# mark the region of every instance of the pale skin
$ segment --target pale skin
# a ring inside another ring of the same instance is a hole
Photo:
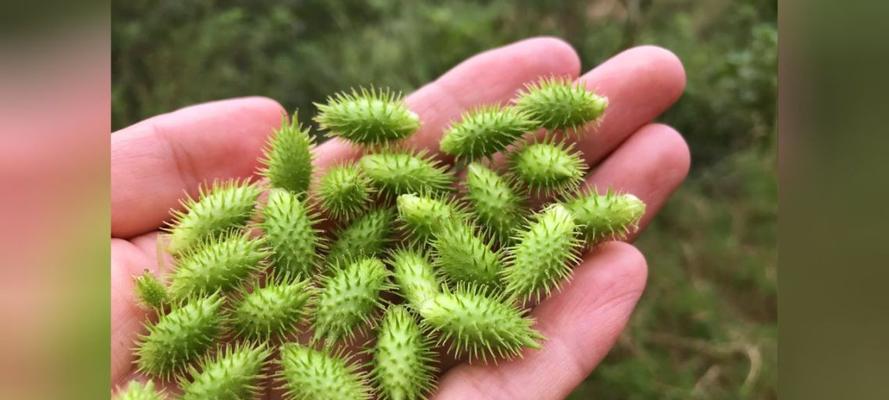
[[[407,105],[420,116],[423,125],[410,144],[436,153],[443,128],[473,106],[507,102],[526,83],[551,75],[571,76],[610,99],[610,104],[604,120],[584,134],[577,144],[591,166],[585,184],[603,189],[609,187],[633,193],[648,204],[639,228],[644,229],[687,174],[690,162],[689,149],[680,134],[668,126],[651,122],[678,99],[685,87],[685,73],[679,60],[670,52],[650,45],[626,50],[581,76],[578,55],[566,42],[551,38],[533,38],[485,52],[468,59],[407,97]],[[269,134],[280,125],[284,109],[275,101],[258,96],[200,104],[151,118],[114,133],[111,138],[112,211],[111,266],[111,379],[114,386],[122,385],[134,375],[132,349],[147,315],[134,304],[131,278],[146,268],[163,273],[170,263],[158,264],[157,234],[185,192],[196,196],[199,183],[220,179],[256,176],[258,155]],[[570,281],[531,311],[539,329],[547,338],[540,350],[527,350],[522,358],[491,365],[457,363],[444,367],[434,399],[562,399],[595,369],[617,340],[645,287],[648,268],[644,256],[630,243],[609,241],[586,253]],[[315,148],[316,173],[359,154],[357,149],[335,138]],[[278,398],[272,392],[265,398]]]

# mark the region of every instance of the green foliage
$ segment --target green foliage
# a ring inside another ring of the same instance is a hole
[[[510,154],[510,169],[515,176],[531,193],[538,194],[542,193],[557,194],[568,192],[578,187],[584,177],[587,167],[580,153],[575,150],[572,144],[548,140],[546,141],[527,145]]]
[[[523,212],[523,199],[516,191],[514,182],[509,178],[501,176],[492,170],[479,163],[471,163],[467,168],[464,184],[466,191],[466,197],[472,206],[472,210],[480,225],[486,228],[499,244],[504,245],[510,243],[513,232],[521,223]]]
[[[454,178],[445,166],[435,160],[424,152],[414,152],[399,150],[386,150],[379,153],[366,155],[361,158],[360,165],[374,184],[382,193],[394,197],[404,194],[442,192],[448,190]]]
[[[144,383],[135,380],[129,382],[126,388],[119,390],[114,399],[117,400],[163,400],[167,398],[163,393],[163,392],[156,389],[153,381],[149,380]]]
[[[356,334],[363,332],[373,323],[373,318],[385,306],[381,295],[383,291],[390,289],[391,285],[388,281],[390,274],[381,260],[374,258],[364,258],[352,262],[344,266],[335,265],[331,274],[323,279],[313,322],[315,340],[324,340],[331,343],[341,339],[352,340]]]
[[[325,261],[329,266],[348,263],[349,261],[365,257],[375,257],[382,253],[389,242],[395,217],[395,211],[388,208],[371,211],[354,221],[348,226],[340,230],[336,234],[337,240],[330,246],[330,250]]]
[[[393,271],[393,278],[400,293],[410,306],[417,310],[421,309],[438,294],[440,286],[439,279],[432,266],[424,255],[416,250],[406,249],[401,249],[392,253],[389,258]]]
[[[242,291],[240,299],[231,312],[231,325],[239,337],[254,341],[279,339],[290,333],[297,331],[297,323],[308,319],[312,298],[316,291],[307,280],[295,282],[279,282],[273,278],[268,278],[264,285],[255,282],[250,291]]]
[[[439,334],[437,346],[446,345],[450,353],[461,357],[466,356],[470,362],[480,359],[486,362],[490,359],[512,358],[518,356],[524,348],[540,348],[539,341],[543,340],[541,334],[532,328],[533,320],[525,316],[502,297],[493,297],[486,288],[474,285],[462,285],[453,291],[446,288],[444,292],[436,295],[432,301],[427,302],[418,310],[426,327]]]
[[[207,240],[181,256],[171,276],[170,281],[169,292],[172,299],[179,301],[195,295],[205,295],[219,290],[226,291],[234,289],[239,286],[242,280],[261,270],[263,266],[262,262],[270,253],[264,248],[265,244],[263,239],[251,238],[248,233],[233,232],[217,239]]]
[[[595,121],[603,115],[608,104],[608,99],[597,95],[586,88],[584,84],[565,77],[549,77],[527,85],[515,101],[515,108],[524,112],[540,122],[540,126],[551,131],[571,132],[575,134],[580,134],[584,133],[583,129],[586,125]]]
[[[380,145],[400,140],[408,136],[418,129],[420,125],[419,116],[407,108],[400,94],[393,92],[388,89],[362,89],[358,91],[353,89],[350,93],[342,92],[328,98],[327,104],[315,104],[319,112],[315,119],[319,124],[321,128],[329,131],[331,135],[341,137],[351,142],[361,145]]]
[[[437,355],[432,349],[432,343],[421,329],[414,316],[404,306],[392,306],[387,309],[377,335],[377,340],[373,351],[373,363],[372,378],[378,388],[381,399],[404,400],[412,400],[425,399],[433,390],[436,370],[433,365]]]
[[[326,400],[330,399],[353,400],[371,400],[371,390],[366,375],[359,370],[358,364],[340,354],[331,354],[292,343],[281,346],[281,370],[279,378],[286,393],[284,398],[288,400]]]
[[[626,193],[616,193],[609,189],[604,195],[598,194],[594,189],[585,194],[578,194],[563,204],[572,213],[583,234],[584,240],[587,244],[595,244],[604,240],[617,239],[622,239],[636,230],[646,208],[645,203],[632,194]]]
[[[134,290],[138,304],[146,309],[161,310],[166,306],[169,300],[167,289],[157,277],[146,269],[143,274],[134,278]]]
[[[169,242],[167,250],[174,255],[179,255],[208,240],[224,234],[234,228],[242,227],[249,221],[254,209],[254,203],[261,192],[261,188],[257,185],[244,181],[234,180],[214,183],[209,189],[201,187],[198,199],[187,198],[182,203],[184,211],[176,210],[172,212],[173,218],[170,229]]]
[[[269,193],[268,201],[262,211],[263,219],[260,225],[264,233],[265,243],[271,250],[271,269],[278,277],[296,279],[310,277],[317,269],[320,259],[319,251],[325,248],[319,230],[315,228],[319,220],[306,202],[300,199],[300,195],[282,189],[272,189]]]
[[[477,159],[483,157],[489,157],[502,150],[520,138],[526,133],[534,130],[540,126],[538,121],[532,118],[530,114],[516,108],[497,106],[484,106],[467,112],[462,115],[460,121],[454,124],[445,132],[440,144],[441,152],[455,156],[459,159]]]
[[[182,400],[202,400],[206,399],[229,400],[256,399],[261,393],[260,385],[265,378],[263,367],[271,353],[265,345],[251,345],[230,345],[220,350],[212,357],[208,357],[203,361],[200,370],[190,366],[189,371],[191,376],[190,380],[181,379],[180,384],[183,389]]]
[[[410,194],[399,195],[396,201],[399,219],[412,242],[416,244],[425,244],[434,237],[436,233],[451,224],[465,222],[468,217],[462,206],[455,200],[448,197]]]
[[[321,205],[328,214],[334,218],[348,221],[364,213],[372,205],[374,190],[369,179],[354,163],[347,163],[342,165],[331,167],[321,180],[318,191]]]
[[[301,195],[307,191],[312,180],[312,149],[316,146],[308,130],[299,123],[295,112],[288,125],[286,118],[281,122],[281,127],[272,134],[265,149],[263,157],[260,161],[265,167],[259,172],[268,179],[272,187],[285,189]]]
[[[474,283],[493,288],[499,284],[499,274],[503,268],[503,256],[500,251],[494,250],[492,244],[478,233],[473,226],[465,223],[447,224],[438,231],[432,244],[434,251],[434,265],[436,269],[441,271],[450,283]]]
[[[156,323],[147,326],[148,333],[140,337],[138,347],[136,351],[137,367],[140,372],[153,376],[167,379],[174,375],[184,372],[189,365],[198,360],[217,340],[222,335],[223,325],[222,318],[219,314],[223,300],[217,293],[208,297],[195,299],[159,318]]]

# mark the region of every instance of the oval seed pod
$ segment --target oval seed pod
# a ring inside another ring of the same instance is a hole
[[[134,292],[138,303],[142,308],[155,310],[159,312],[167,305],[169,299],[166,287],[158,280],[159,279],[146,268],[142,275],[135,277],[134,282]]]
[[[609,189],[604,195],[600,195],[593,189],[589,193],[576,196],[565,203],[566,208],[573,214],[576,222],[580,226],[585,242],[591,245],[607,240],[622,239],[637,229],[639,221],[645,213],[646,206],[644,202],[635,196],[628,193],[622,194],[614,192]]]
[[[299,195],[303,197],[308,190],[312,175],[313,167],[313,156],[314,140],[308,128],[304,128],[298,121],[298,115],[294,113],[289,123],[284,119],[280,128],[276,130],[270,138],[264,149],[264,156],[259,160],[263,167],[260,171],[261,175],[267,178],[272,187],[284,189]]]
[[[321,180],[318,189],[318,194],[322,207],[331,217],[343,220],[350,220],[362,214],[369,209],[372,203],[374,190],[368,177],[353,163],[331,167]]]
[[[184,210],[180,211],[176,210],[172,211],[174,220],[171,224],[170,230],[168,249],[171,254],[178,255],[189,250],[211,238],[220,236],[233,229],[242,227],[247,224],[254,210],[255,202],[262,190],[258,185],[243,181],[233,180],[213,184],[208,190],[203,186],[199,189],[200,193],[197,201],[188,196],[182,203]]]
[[[553,204],[535,215],[527,228],[518,234],[515,245],[510,249],[511,258],[507,268],[502,273],[505,286],[505,293],[512,299],[523,301],[531,299],[538,301],[559,286],[561,282],[570,276],[572,268],[580,262],[579,253],[582,247],[577,226],[571,213],[560,204]]]
[[[114,399],[117,400],[165,400],[167,398],[161,390],[156,389],[154,382],[150,380],[146,381],[144,384],[135,380],[129,382],[126,388],[119,390]]]
[[[261,261],[270,255],[265,249],[263,240],[251,238],[247,233],[233,232],[218,239],[208,240],[182,256],[172,273],[170,279],[169,293],[172,299],[178,301],[196,295],[202,295],[214,292],[218,290],[227,291],[238,287],[242,281],[261,269]]]
[[[440,148],[444,153],[452,155],[460,159],[477,159],[483,157],[488,157],[499,151],[503,150],[525,134],[538,128],[540,122],[533,119],[529,113],[515,108],[494,105],[482,107],[475,109],[463,114],[461,121],[454,124],[446,131],[440,143]]]
[[[458,287],[454,292],[447,289],[425,304],[419,311],[427,327],[439,335],[437,346],[446,344],[450,353],[458,357],[468,356],[470,363],[480,358],[487,363],[488,359],[509,358],[518,356],[525,347],[539,349],[538,341],[543,340],[542,335],[533,328],[533,319],[523,316],[521,312],[500,296],[493,296],[484,288],[474,285]]]
[[[404,248],[396,251],[390,255],[389,260],[393,270],[393,276],[401,297],[405,299],[410,306],[416,310],[421,309],[427,301],[431,301],[439,292],[440,286],[439,280],[432,266],[424,255],[418,251]]]
[[[357,91],[353,89],[350,93],[339,93],[328,98],[327,104],[314,103],[320,112],[315,118],[322,129],[328,130],[330,134],[360,145],[379,145],[399,140],[409,136],[419,128],[420,122],[418,115],[411,111],[404,102],[400,94],[386,89],[362,89]]]
[[[371,211],[355,220],[348,226],[338,231],[336,235],[336,240],[330,247],[326,260],[327,265],[345,264],[351,261],[365,257],[373,257],[381,254],[390,240],[395,216],[394,210],[386,208]]]
[[[288,343],[280,347],[281,356],[280,363],[282,368],[278,378],[285,392],[284,399],[289,400],[327,400],[331,399],[346,400],[370,400],[372,392],[365,374],[359,370],[359,366],[349,358],[341,354],[330,354],[293,343]]]
[[[502,245],[510,243],[513,231],[521,225],[523,212],[523,199],[516,193],[512,182],[479,163],[472,163],[468,166],[465,183],[466,191],[466,197],[472,206],[472,210],[480,225],[486,228],[491,235]]]
[[[362,332],[371,325],[378,311],[385,307],[380,293],[393,287],[388,281],[390,273],[378,258],[363,258],[342,266],[334,266],[331,275],[323,278],[321,290],[319,294],[313,324],[315,340],[323,340],[330,343],[343,339],[350,341],[358,333]]]
[[[227,345],[224,350],[217,351],[214,356],[205,358],[199,370],[190,366],[189,371],[191,376],[191,380],[181,379],[179,383],[183,390],[181,400],[203,400],[207,399],[226,400],[256,399],[260,395],[262,382],[265,378],[263,367],[271,353],[265,345],[236,345]]]
[[[193,300],[161,317],[155,324],[148,325],[146,334],[140,337],[136,353],[137,368],[140,372],[165,379],[185,371],[188,365],[198,360],[221,336],[223,323],[220,311],[223,300],[217,293],[207,297]]]
[[[432,349],[432,343],[421,329],[414,316],[403,306],[391,306],[386,312],[377,334],[377,340],[372,351],[373,359],[372,379],[378,389],[380,399],[405,400],[415,400],[424,399],[434,389],[435,383],[434,375],[436,371],[434,366],[436,354]]]
[[[453,174],[444,166],[422,152],[417,153],[400,150],[387,150],[382,152],[363,156],[359,161],[359,165],[375,185],[383,194],[393,197],[403,194],[416,193],[428,193],[448,191],[454,179]]]
[[[239,300],[232,310],[230,317],[232,326],[239,337],[254,341],[263,341],[276,340],[296,331],[299,322],[305,320],[309,317],[310,303],[315,291],[308,280],[293,282],[283,281],[268,277],[264,286],[255,281],[250,291],[242,290]]]
[[[264,233],[265,242],[271,249],[271,269],[278,277],[288,279],[301,279],[311,277],[316,270],[321,258],[318,252],[325,248],[320,236],[320,231],[314,227],[318,222],[318,217],[311,211],[306,203],[295,193],[280,189],[272,189],[269,193],[267,204],[263,209],[263,220],[260,224]]]
[[[584,177],[587,167],[581,155],[575,151],[573,146],[562,142],[545,141],[528,145],[510,154],[510,169],[514,176],[532,193],[562,194],[578,187]]]
[[[582,133],[582,129],[586,124],[598,120],[604,113],[608,105],[608,99],[588,90],[582,82],[575,82],[568,78],[558,77],[550,77],[535,83],[528,84],[515,101],[515,108],[524,112],[540,122],[540,126],[547,129],[568,131],[578,134]]]
[[[398,218],[407,232],[411,242],[423,245],[448,224],[466,222],[466,213],[461,205],[452,199],[441,196],[420,195],[412,194],[399,195],[396,202],[398,213]]]
[[[471,225],[464,224],[450,224],[446,226],[437,233],[432,245],[434,251],[433,264],[437,270],[440,270],[450,283],[475,283],[492,287],[499,285],[499,274],[503,268],[502,255],[499,251],[494,251],[490,243],[477,233]]]

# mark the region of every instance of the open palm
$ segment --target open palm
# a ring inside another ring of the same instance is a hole
[[[680,97],[686,83],[683,68],[674,54],[654,46],[628,49],[580,77],[580,62],[574,50],[562,40],[537,37],[476,55],[407,97],[407,105],[421,117],[422,128],[408,140],[415,146],[437,153],[439,140],[446,125],[474,106],[508,101],[524,84],[551,75],[574,77],[611,100],[604,121],[576,143],[592,168],[586,179],[587,186],[611,187],[638,195],[649,207],[639,226],[644,228],[687,174],[690,153],[682,137],[670,127],[650,122]],[[252,176],[257,170],[256,161],[269,134],[280,125],[284,109],[271,99],[252,97],[201,104],[145,120],[111,135],[112,210],[111,317],[112,384],[125,384],[134,372],[132,350],[146,316],[135,304],[131,278],[146,269],[157,271],[170,260],[158,260],[157,232],[185,192],[196,195],[199,184],[216,179]],[[647,271],[645,258],[633,245],[608,241],[585,254],[569,283],[533,309],[538,328],[547,338],[541,350],[526,350],[522,358],[493,365],[454,364],[444,367],[435,399],[562,399],[594,369],[617,340],[645,286]],[[358,157],[360,150],[336,138],[316,147],[315,168],[318,174],[341,160]]]

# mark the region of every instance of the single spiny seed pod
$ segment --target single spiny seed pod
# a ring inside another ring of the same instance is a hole
[[[499,283],[499,274],[503,268],[502,255],[499,251],[493,250],[491,244],[475,231],[471,225],[463,223],[464,224],[451,224],[445,227],[438,232],[432,245],[434,252],[434,266],[443,273],[450,283],[475,283],[495,288]]]
[[[359,366],[349,358],[340,353],[333,355],[294,343],[289,343],[280,346],[281,360],[280,358],[281,370],[278,378],[285,392],[284,399],[289,400],[327,400],[331,399],[346,400],[369,400],[372,396],[372,391],[365,374],[359,370]]]
[[[452,155],[460,159],[476,159],[490,156],[506,148],[525,134],[536,129],[540,126],[540,122],[533,119],[529,113],[512,107],[492,106],[486,106],[469,111],[463,115],[461,121],[451,126],[445,133],[440,144],[440,148],[444,153]]]
[[[405,248],[392,252],[389,258],[389,262],[392,267],[394,280],[401,296],[415,310],[421,309],[427,301],[431,301],[440,291],[439,279],[431,264],[423,254],[415,250]]]
[[[117,400],[164,400],[167,398],[161,390],[156,389],[154,382],[148,379],[144,384],[138,381],[130,381],[125,389],[119,390],[114,399]]]
[[[381,293],[392,288],[388,280],[390,273],[378,258],[363,258],[342,266],[337,265],[333,267],[332,275],[323,278],[314,318],[314,339],[332,343],[342,339],[349,341],[357,334],[363,332],[367,327],[371,326],[376,313],[384,307]]]
[[[581,228],[584,240],[587,244],[592,245],[603,241],[612,239],[621,240],[631,233],[638,229],[638,224],[645,212],[646,206],[644,202],[630,193],[621,194],[608,190],[604,196],[593,190],[586,194],[576,196],[565,203],[566,208],[573,214],[576,222]]]
[[[262,190],[258,185],[243,181],[234,180],[221,183],[215,183],[208,189],[202,186],[197,201],[188,196],[182,203],[184,211],[172,211],[174,220],[171,224],[168,249],[173,255],[178,255],[189,250],[210,238],[219,236],[235,228],[240,228],[247,224],[253,213],[255,202]]]
[[[264,345],[230,345],[220,350],[212,357],[206,357],[202,363],[200,370],[189,366],[190,380],[180,379],[179,383],[183,390],[182,400],[202,400],[207,399],[230,400],[256,399],[260,396],[262,382],[265,378],[263,367],[272,352]]]
[[[344,264],[363,257],[373,257],[381,254],[390,240],[395,214],[394,210],[388,208],[371,211],[357,219],[336,234],[337,240],[330,246],[330,250],[325,261],[329,265]]]
[[[331,217],[343,220],[350,220],[366,212],[372,204],[374,191],[370,180],[355,163],[348,163],[338,166],[332,167],[321,180],[318,190],[318,194],[322,207]]]
[[[423,245],[439,231],[449,224],[466,222],[467,214],[459,203],[450,198],[437,195],[404,194],[399,196],[396,201],[398,212],[398,217],[409,237],[413,243]]]
[[[389,150],[378,153],[364,155],[359,162],[362,169],[381,192],[394,198],[401,194],[443,192],[449,190],[454,179],[453,175],[445,167],[422,152],[417,153],[395,150]]]
[[[339,93],[328,98],[327,104],[314,103],[320,112],[315,118],[322,129],[328,130],[332,135],[341,137],[351,142],[361,145],[379,145],[399,140],[409,136],[419,128],[420,122],[418,115],[411,111],[404,102],[400,94],[386,89],[362,89],[357,91],[353,89],[350,93]]]
[[[242,281],[261,269],[263,261],[269,254],[262,239],[251,238],[248,233],[233,232],[217,239],[205,240],[203,244],[197,246],[180,258],[171,276],[169,291],[171,298],[178,301],[194,295],[202,295],[214,292],[218,290],[227,291],[238,287]]]
[[[386,312],[378,332],[376,343],[372,350],[373,362],[372,379],[378,389],[380,399],[403,400],[415,400],[424,399],[434,389],[435,359],[437,355],[432,349],[433,343],[427,338],[414,317],[404,306],[391,306]]]
[[[134,280],[134,290],[138,304],[145,309],[151,309],[160,312],[167,304],[169,299],[166,287],[159,280],[154,274],[145,269],[142,275],[137,276]]]
[[[510,168],[513,174],[531,193],[536,194],[546,193],[551,194],[562,194],[577,188],[584,176],[587,169],[586,164],[580,154],[574,150],[574,146],[561,142],[545,141],[527,145],[510,155]]]
[[[307,280],[295,282],[281,281],[269,276],[264,285],[260,285],[258,281],[253,284],[251,290],[242,289],[240,299],[231,312],[231,324],[238,336],[248,340],[259,341],[277,340],[297,330],[298,323],[309,318],[312,298],[315,294],[315,290]]]
[[[490,169],[478,163],[472,163],[468,166],[465,183],[466,197],[472,206],[472,210],[480,225],[486,227],[491,236],[495,238],[499,244],[504,245],[510,243],[512,232],[521,224],[523,212],[523,199],[517,193],[513,182]]]
[[[454,291],[447,289],[425,304],[419,311],[426,327],[439,334],[437,346],[446,344],[450,353],[458,357],[468,356],[470,363],[480,358],[487,363],[488,359],[511,358],[520,355],[523,347],[538,349],[543,336],[531,327],[534,323],[533,319],[523,316],[521,311],[505,301],[502,296],[493,296],[485,288],[475,285],[461,286]]]
[[[569,277],[572,269],[580,260],[578,254],[583,244],[578,237],[579,231],[572,214],[560,204],[553,204],[534,216],[527,228],[518,233],[515,244],[510,250],[509,266],[502,272],[505,285],[505,293],[512,299],[522,301],[533,299],[538,301],[560,285],[563,280]]]
[[[598,95],[587,89],[582,82],[574,82],[567,78],[551,77],[532,84],[528,84],[515,101],[515,108],[525,112],[533,118],[541,122],[539,126],[552,131],[556,130],[571,131],[578,135],[586,124],[597,120],[603,115],[608,105],[608,99]]]
[[[261,226],[265,234],[265,242],[271,249],[271,268],[277,276],[284,278],[300,279],[310,277],[316,270],[322,258],[317,253],[325,247],[321,239],[319,230],[315,228],[319,221],[318,217],[312,212],[304,200],[300,200],[299,196],[295,193],[280,189],[274,189],[270,191],[267,204],[263,209],[263,219]]]
[[[146,374],[167,379],[174,375],[185,371],[188,365],[198,360],[222,335],[223,323],[220,311],[223,301],[218,292],[207,297],[195,299],[161,317],[156,323],[147,327],[147,334],[140,337],[136,353],[137,370]]]
[[[262,176],[267,177],[272,187],[284,189],[303,196],[308,190],[312,175],[313,165],[312,167],[314,141],[308,129],[303,127],[298,121],[297,114],[294,113],[289,124],[285,117],[280,128],[274,132],[264,150],[264,156],[260,161],[263,166],[260,172]]]

